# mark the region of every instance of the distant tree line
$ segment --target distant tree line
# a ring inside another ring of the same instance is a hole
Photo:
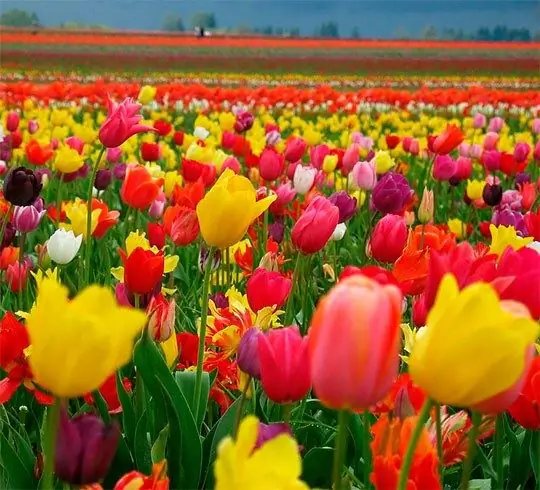
[[[528,28],[510,28],[504,25],[497,25],[492,29],[485,27],[480,27],[477,31],[470,33],[466,33],[463,29],[445,28],[439,34],[434,26],[427,26],[423,32],[423,38],[428,39],[457,40],[499,41],[506,42],[526,42],[534,40],[540,40],[540,32],[532,33]]]

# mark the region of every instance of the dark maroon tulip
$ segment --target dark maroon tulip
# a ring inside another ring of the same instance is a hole
[[[105,477],[115,455],[121,433],[119,427],[115,424],[106,425],[99,417],[89,414],[85,414],[69,419],[66,411],[62,410],[60,417],[55,454],[55,473],[62,480],[72,485],[83,485],[97,483]]]
[[[240,369],[251,376],[256,379],[260,379],[260,367],[258,351],[258,337],[262,334],[258,327],[252,327],[245,332],[239,343],[237,353],[237,362]]]
[[[388,172],[381,177],[373,189],[372,198],[372,202],[375,208],[380,212],[384,214],[398,214],[403,208],[410,198],[412,192],[407,180],[403,175],[392,172]]]
[[[351,196],[345,191],[336,192],[329,196],[328,200],[338,208],[339,212],[339,223],[343,223],[347,221],[353,217],[357,210],[357,199]]]
[[[502,187],[498,184],[489,185],[491,184],[486,184],[483,189],[482,196],[485,203],[490,206],[496,206],[500,204],[502,199],[503,191]]]
[[[101,169],[97,171],[96,176],[94,183],[94,187],[98,190],[102,191],[108,188],[112,180],[112,174],[111,170],[107,169]]]
[[[269,424],[259,423],[259,430],[257,439],[255,449],[259,448],[265,443],[281,434],[287,434],[293,436],[292,432],[288,424],[284,423],[275,423]]]
[[[283,221],[279,219],[269,225],[268,227],[268,231],[269,235],[273,240],[279,244],[283,241],[284,235],[285,226],[283,222]]]
[[[38,181],[34,173],[31,169],[21,166],[9,171],[5,178],[3,186],[4,198],[12,204],[18,206],[27,206],[32,204],[38,196],[43,186]]]
[[[249,130],[253,126],[254,120],[254,116],[250,112],[246,111],[241,111],[236,115],[236,119],[235,123],[234,128],[236,132],[241,133]]]
[[[1,246],[0,248],[2,249],[11,245],[13,242],[15,238],[16,231],[13,225],[9,222],[7,222],[4,230],[4,234],[2,240]]]
[[[223,292],[219,291],[214,294],[210,296],[210,298],[214,303],[217,308],[226,308],[230,305],[228,299]]]

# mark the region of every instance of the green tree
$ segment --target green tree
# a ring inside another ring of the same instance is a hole
[[[2,13],[0,16],[0,25],[14,27],[27,27],[34,26],[39,24],[39,20],[37,16],[34,12],[30,13],[23,10],[17,9],[12,9]]]
[[[165,17],[163,21],[162,30],[172,32],[179,31],[184,31],[184,25],[181,18],[178,14],[172,13],[168,13]]]
[[[191,20],[191,27],[193,28],[198,27],[202,27],[206,29],[215,29],[217,25],[214,13],[204,12],[199,12],[194,14]]]
[[[338,24],[332,20],[328,22],[322,23],[316,34],[321,37],[338,38],[339,36],[339,31]]]

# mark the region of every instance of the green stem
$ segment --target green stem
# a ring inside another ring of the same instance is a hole
[[[63,174],[59,173],[57,192],[56,201],[56,215],[57,213],[56,219],[57,217],[56,221],[57,227],[60,222],[61,218],[62,204],[62,198],[63,178]]]
[[[414,455],[415,450],[427,420],[429,416],[429,412],[433,404],[432,400],[428,398],[425,402],[418,417],[417,423],[413,432],[406,451],[401,469],[397,490],[405,490],[407,485],[408,478]]]
[[[268,210],[266,210],[263,215],[263,223],[262,238],[260,246],[260,258],[262,259],[266,252],[266,245],[268,237],[268,233],[269,215]]]
[[[247,397],[247,393],[251,385],[251,381],[252,377],[249,376],[243,388],[242,392],[240,396],[240,403],[236,415],[233,435],[235,438],[241,421]]]
[[[42,478],[41,487],[44,490],[53,490],[54,486],[54,461],[55,449],[60,411],[60,398],[55,398],[54,404],[47,408],[47,421],[45,430],[43,446],[44,456],[44,469]]]
[[[201,319],[199,331],[199,337],[198,352],[195,384],[194,397],[195,414],[199,413],[200,400],[202,387],[203,359],[204,355],[205,340],[209,298],[209,289],[214,251],[211,247],[208,251],[207,261],[204,274]]]
[[[441,408],[440,404],[436,404],[435,410],[436,418],[436,431],[437,451],[439,462],[439,470],[441,481],[443,483],[444,471],[444,457],[443,448],[442,431]]]
[[[285,404],[282,406],[283,416],[283,421],[288,425],[290,422],[292,408],[292,404],[291,404],[287,403],[289,404]]]
[[[23,284],[22,279],[23,272],[24,254],[24,250],[26,235],[26,233],[21,233],[19,240],[19,263],[18,261],[19,269],[19,281],[18,300],[19,308],[24,312],[23,295],[23,286],[26,287],[26,284]]]
[[[92,173],[90,178],[87,196],[87,212],[86,235],[85,262],[85,284],[89,286],[90,280],[91,265],[90,261],[91,259],[92,239],[91,235],[92,219],[92,195],[93,187],[98,168],[105,151],[105,147],[102,147],[96,161],[93,166]]]
[[[287,304],[285,316],[285,325],[290,325],[293,319],[294,315],[294,299],[296,292],[297,288],[297,284],[299,280],[299,274],[302,258],[302,254],[299,252],[297,256],[296,262],[293,274],[292,283],[292,287]]]
[[[371,217],[370,202],[370,192],[366,191],[365,203],[366,205],[367,229],[367,231],[365,235],[365,239],[363,244],[363,248],[361,251],[361,257],[362,255],[367,263],[368,257],[367,248],[369,241],[371,237],[372,229]]]
[[[463,470],[461,479],[460,490],[468,490],[469,486],[469,482],[473,467],[474,460],[476,455],[476,451],[477,447],[476,442],[478,431],[479,425],[481,421],[481,415],[476,412],[472,412],[472,427],[469,432],[468,439],[468,450],[467,457],[465,461],[463,466]]]
[[[363,428],[364,432],[363,437],[363,448],[364,470],[364,488],[366,489],[370,488],[370,481],[371,459],[371,450],[370,446],[371,436],[371,426],[370,415],[369,411],[365,411],[363,415]]]
[[[504,413],[499,413],[496,418],[496,422],[494,438],[494,459],[496,475],[497,475],[496,483],[498,487],[503,488],[504,486],[503,459],[504,433]]]
[[[337,432],[334,453],[333,476],[333,490],[342,490],[342,473],[345,456],[346,448],[347,433],[348,429],[347,425],[349,413],[345,410],[339,411]]]

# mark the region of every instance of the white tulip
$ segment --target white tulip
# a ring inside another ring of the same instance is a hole
[[[197,137],[202,140],[203,140],[207,139],[210,134],[210,133],[207,129],[203,127],[198,126],[194,128],[193,135]]]
[[[64,265],[72,261],[77,254],[81,246],[83,236],[81,235],[75,236],[72,230],[68,231],[59,228],[49,239],[47,243],[47,251],[50,258],[58,264]]]
[[[338,223],[331,237],[332,242],[333,241],[339,241],[343,238],[345,233],[347,230],[346,224],[344,223]]]
[[[318,172],[316,168],[309,166],[305,167],[299,164],[296,168],[293,178],[293,185],[295,190],[300,194],[304,195],[309,192],[313,185],[316,176]]]

